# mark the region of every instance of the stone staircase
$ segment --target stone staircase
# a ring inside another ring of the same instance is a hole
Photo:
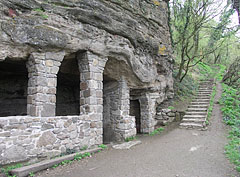
[[[206,127],[206,123],[207,115],[208,108],[211,97],[212,88],[213,84],[213,80],[203,80],[205,81],[201,81],[198,91],[195,96],[194,98],[188,107],[187,111],[186,109],[186,114],[184,115],[182,120],[180,124],[180,128],[197,128],[201,129]]]

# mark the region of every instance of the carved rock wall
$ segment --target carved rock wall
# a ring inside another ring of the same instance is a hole
[[[139,100],[140,106],[141,133],[149,133],[153,131],[156,124],[156,105],[171,97],[173,93],[172,64],[173,64],[172,53],[168,23],[168,9],[166,1],[158,0],[131,0],[127,1],[111,0],[83,0],[79,1],[73,0],[24,0],[1,0],[0,5],[0,72],[7,73],[2,64],[6,61],[13,62],[17,61],[26,63],[28,77],[27,81],[27,117],[0,117],[0,163],[4,164],[26,160],[32,158],[50,157],[58,154],[68,149],[79,149],[82,145],[95,146],[103,143],[104,121],[112,119],[112,132],[117,141],[136,135],[135,117],[129,115],[129,109],[130,99]],[[109,80],[115,80],[119,85],[113,93],[117,95],[108,103],[103,105],[104,99],[109,99],[111,94],[104,93],[104,84]],[[75,90],[73,95],[63,93],[64,89],[68,90],[61,81],[68,79],[71,74],[71,81],[80,82],[78,87],[73,84]],[[112,110],[112,103],[116,104],[116,110]],[[110,106],[110,114],[105,113]],[[0,76],[0,83],[5,82]],[[73,59],[76,63],[70,63]]]

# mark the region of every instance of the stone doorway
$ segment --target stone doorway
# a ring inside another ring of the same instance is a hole
[[[143,133],[141,131],[141,115],[140,104],[139,100],[130,100],[130,115],[135,117],[136,128],[137,134]]]
[[[111,142],[115,141],[115,135],[116,123],[117,115],[113,115],[118,111],[118,82],[106,76],[104,76],[103,85],[103,140],[104,144],[107,144]]]
[[[0,117],[11,116],[23,115],[27,115],[27,94],[28,76],[28,72],[26,66],[26,62],[24,61],[16,61],[8,59],[4,60],[6,61],[0,62]]]
[[[65,57],[60,67],[59,71],[57,75],[57,82],[56,103],[56,114],[57,116],[78,115],[80,114],[80,74],[78,64],[78,62],[76,58],[76,54],[72,54],[72,55]]]

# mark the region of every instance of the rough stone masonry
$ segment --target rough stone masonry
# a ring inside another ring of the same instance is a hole
[[[173,96],[172,66],[173,62],[168,21],[168,1],[158,0],[130,0],[126,1],[112,0],[29,0],[1,0],[0,5],[0,165],[23,161],[36,160],[56,156],[69,150],[79,150],[84,147],[90,147],[114,141],[121,141],[128,137],[135,136],[137,126],[140,133],[149,133],[153,131],[156,124],[156,105]],[[131,111],[130,100],[135,101],[137,111]],[[131,116],[130,112],[139,113]]]

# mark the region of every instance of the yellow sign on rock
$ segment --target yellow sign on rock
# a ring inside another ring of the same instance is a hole
[[[159,4],[161,3],[157,0],[153,0],[153,3],[157,6],[161,5]]]
[[[159,53],[160,55],[164,55],[166,50],[166,48],[163,44],[163,46],[159,46]]]

